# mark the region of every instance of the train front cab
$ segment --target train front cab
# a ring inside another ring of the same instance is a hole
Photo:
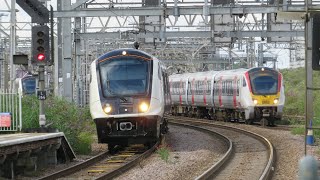
[[[126,54],[118,55],[116,51],[109,57],[104,57],[97,62],[94,71],[97,77],[97,85],[91,84],[98,89],[94,92],[94,87],[90,93],[92,102],[90,108],[91,113],[96,124],[99,143],[107,143],[110,150],[116,145],[141,144],[145,144],[149,145],[155,142],[159,139],[161,128],[164,123],[164,110],[165,99],[168,99],[168,79],[163,77],[164,76],[160,62],[147,55],[128,50]],[[94,99],[96,93],[100,95]],[[166,85],[160,84],[166,81]]]
[[[246,112],[246,119],[248,119],[249,123],[256,121],[258,121],[265,125],[274,125],[274,121],[281,120],[284,103],[284,89],[282,83],[282,77],[281,73],[269,68],[254,68],[245,73],[246,78],[249,86],[253,104],[249,106]]]

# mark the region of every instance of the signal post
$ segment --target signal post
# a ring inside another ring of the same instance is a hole
[[[44,74],[45,66],[52,65],[52,60],[51,62],[50,56],[51,52],[49,43],[50,37],[49,31],[49,27],[44,24],[49,23],[49,12],[47,8],[42,3],[37,0],[30,0],[26,1],[24,0],[20,0],[15,2],[27,13],[31,16],[32,23],[36,23],[38,24],[32,27],[32,49],[31,64],[38,67],[38,77],[39,77],[38,81],[39,89],[37,93],[38,98],[40,102],[39,103],[39,124],[41,128],[44,128],[46,124],[46,120],[44,106],[44,101],[46,98],[45,83],[45,79]]]

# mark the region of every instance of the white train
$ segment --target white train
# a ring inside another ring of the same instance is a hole
[[[280,120],[282,116],[285,99],[282,74],[275,70],[265,67],[258,67],[258,68],[230,70],[222,71],[213,71],[179,74],[174,74],[169,77],[171,97],[172,101],[171,113],[175,115],[178,114],[192,117],[195,116],[200,118],[205,117],[227,121],[234,120],[244,120],[245,122],[250,124],[255,121],[261,121],[270,125],[274,125],[274,120]]]
[[[108,143],[109,150],[112,151],[116,145],[120,145],[125,146],[129,144],[145,144],[149,145],[158,140],[161,134],[167,132],[167,123],[164,117],[165,109],[170,110],[170,98],[168,77],[165,66],[156,58],[142,51],[134,49],[119,49],[106,53],[92,62],[91,67],[90,98],[90,109],[91,115],[96,125],[99,143]]]

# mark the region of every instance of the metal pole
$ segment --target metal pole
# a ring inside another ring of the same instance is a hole
[[[312,49],[311,51],[312,43],[312,24],[310,20],[308,9],[308,5],[310,4],[310,0],[308,0],[306,5],[305,26],[305,76],[306,76],[305,83],[305,90],[306,94],[305,99],[306,97],[305,110],[305,155],[307,155],[307,134],[309,122],[313,117],[313,93],[311,88],[313,87],[312,62]]]
[[[40,99],[39,106],[39,123],[40,127],[44,127],[46,124],[46,119],[44,109],[44,99]],[[45,88],[45,83],[44,70],[44,66],[39,66],[38,74],[39,76],[38,85],[39,83],[39,89],[40,93],[43,92],[44,92]]]
[[[13,55],[15,54],[15,50],[16,38],[15,40],[16,34],[16,27],[15,29],[16,23],[16,15],[15,8],[16,0],[11,0],[11,8],[10,25],[10,63],[10,89],[13,90],[14,81],[15,77],[15,67],[13,63]]]

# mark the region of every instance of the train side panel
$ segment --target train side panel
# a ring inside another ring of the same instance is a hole
[[[188,88],[191,88],[191,93],[188,93],[188,99],[190,104],[191,101],[192,106],[207,107],[213,106],[211,104],[212,100],[211,91],[211,72],[202,72],[192,77],[194,78],[190,79],[189,78],[189,83],[191,83],[191,86],[188,86]]]

